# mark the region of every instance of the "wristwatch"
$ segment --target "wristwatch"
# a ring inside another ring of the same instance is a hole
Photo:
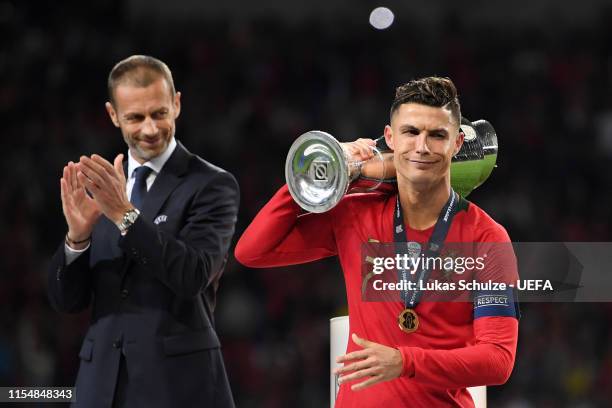
[[[124,214],[122,220],[116,225],[119,229],[122,236],[126,235],[128,230],[134,223],[140,214],[140,211],[136,208],[134,208],[129,210]]]

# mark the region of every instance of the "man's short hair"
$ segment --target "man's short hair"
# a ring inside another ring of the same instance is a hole
[[[426,77],[413,80],[396,88],[395,98],[390,110],[390,117],[392,118],[394,114],[402,104],[409,103],[415,103],[433,107],[440,107],[449,109],[457,124],[461,124],[461,116],[460,105],[456,88],[453,82],[449,78],[433,77]]]
[[[161,77],[165,79],[171,91],[172,98],[175,94],[175,89],[171,71],[165,63],[153,57],[144,55],[132,55],[116,64],[110,72],[107,83],[110,103],[115,106],[114,91],[119,84],[126,84],[138,87],[146,87]]]

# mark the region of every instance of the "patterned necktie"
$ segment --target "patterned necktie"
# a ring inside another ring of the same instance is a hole
[[[151,167],[143,166],[139,166],[134,170],[135,178],[135,182],[132,191],[130,201],[134,206],[140,210],[142,210],[142,206],[147,194],[147,187],[146,180],[149,175],[152,171]]]

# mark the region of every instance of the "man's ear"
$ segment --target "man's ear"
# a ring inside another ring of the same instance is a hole
[[[120,127],[118,120],[117,114],[115,110],[110,102],[105,102],[105,107],[110,118],[113,123],[116,127]]]
[[[393,143],[393,134],[392,129],[390,125],[386,125],[384,129],[384,134],[385,140],[387,145],[390,149],[395,150]]]
[[[176,92],[174,99],[174,106],[175,114],[174,119],[178,118],[179,114],[180,116],[181,108],[181,92]]]
[[[455,147],[453,154],[453,156],[457,155],[461,149],[462,146],[464,141],[465,135],[463,132],[464,131],[459,130],[456,140]]]

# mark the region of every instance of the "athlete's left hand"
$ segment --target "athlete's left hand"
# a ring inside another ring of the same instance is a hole
[[[391,380],[400,376],[403,366],[403,360],[401,354],[397,349],[363,339],[352,333],[352,341],[364,349],[346,354],[337,358],[336,363],[344,363],[343,367],[334,370],[334,374],[339,374],[339,383],[356,380],[362,378],[367,377],[367,379],[350,387],[354,391],[362,390],[380,382]]]

